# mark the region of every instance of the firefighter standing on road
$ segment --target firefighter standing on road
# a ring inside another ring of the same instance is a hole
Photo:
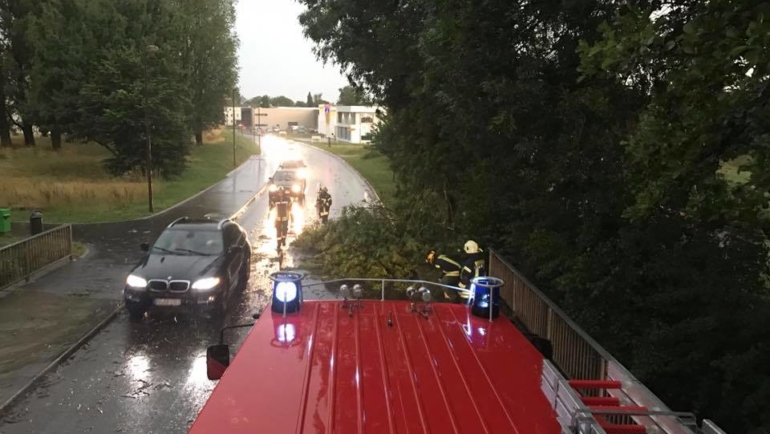
[[[332,203],[332,198],[328,191],[327,187],[321,187],[318,194],[316,204],[318,215],[322,222],[327,223]]]
[[[471,280],[476,277],[486,276],[486,262],[483,252],[475,241],[470,240],[465,243],[464,248],[465,253],[468,255],[463,262],[463,266],[460,273],[460,282],[459,287],[461,288],[470,290]],[[467,291],[459,294],[462,298],[467,300],[470,295]]]
[[[286,197],[285,192],[283,187],[278,187],[277,196],[274,201],[275,211],[276,209],[275,220],[275,225],[277,233],[277,247],[279,250],[285,245],[288,232],[289,220],[289,202]]]

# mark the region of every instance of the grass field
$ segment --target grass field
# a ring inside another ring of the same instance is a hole
[[[344,159],[371,183],[385,205],[389,205],[393,204],[395,192],[395,183],[392,170],[390,168],[388,159],[369,145],[344,144],[337,142],[328,147],[326,143],[312,143],[308,140],[302,140],[303,142],[314,146],[339,156]]]
[[[57,152],[52,150],[46,138],[38,138],[38,146],[34,148],[20,148],[9,150],[0,150],[0,172],[3,176],[0,192],[0,207],[12,208],[12,219],[16,221],[26,220],[30,211],[36,208],[44,213],[44,219],[46,223],[63,222],[71,223],[80,222],[114,221],[137,218],[147,215],[147,187],[140,174],[118,178],[112,177],[102,169],[102,161],[110,155],[103,147],[92,143],[78,143],[64,144],[63,149]],[[217,131],[206,135],[204,146],[194,147],[189,158],[189,166],[183,175],[177,179],[166,181],[159,178],[154,181],[154,206],[157,213],[191,196],[222,179],[232,168],[232,131]],[[251,140],[236,136],[236,159],[239,164],[260,151]]]

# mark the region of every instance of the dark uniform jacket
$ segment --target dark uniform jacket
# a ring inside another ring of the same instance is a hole
[[[484,252],[479,252],[477,253],[469,254],[463,263],[463,268],[461,269],[460,278],[461,282],[460,286],[466,288],[470,286],[471,279],[481,276],[486,276],[486,261]]]

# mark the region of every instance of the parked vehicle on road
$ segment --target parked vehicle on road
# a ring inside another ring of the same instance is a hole
[[[130,315],[135,318],[141,318],[150,309],[170,310],[176,308],[189,308],[207,310],[224,313],[229,298],[236,292],[246,287],[250,272],[251,248],[246,231],[234,221],[227,219],[216,221],[202,219],[196,220],[183,217],[170,224],[152,246],[145,243],[141,247],[146,254],[127,277],[124,290],[125,305]]]
[[[272,208],[278,189],[282,186],[290,198],[304,204],[306,185],[306,179],[303,179],[298,171],[293,169],[281,169],[276,172],[269,182],[269,197],[270,207]]]

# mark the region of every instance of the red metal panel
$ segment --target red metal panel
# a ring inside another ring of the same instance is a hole
[[[409,311],[409,303],[368,301],[350,317],[339,301],[305,302],[301,312],[284,318],[267,310],[253,329],[191,429],[193,434],[226,432],[232,434],[262,432],[274,434],[327,433],[404,434],[480,433],[559,434],[560,430],[555,415],[540,389],[542,357],[506,318],[499,318],[493,322],[472,316],[465,306],[438,304],[427,318]],[[389,314],[393,320],[392,326],[386,325]]]

